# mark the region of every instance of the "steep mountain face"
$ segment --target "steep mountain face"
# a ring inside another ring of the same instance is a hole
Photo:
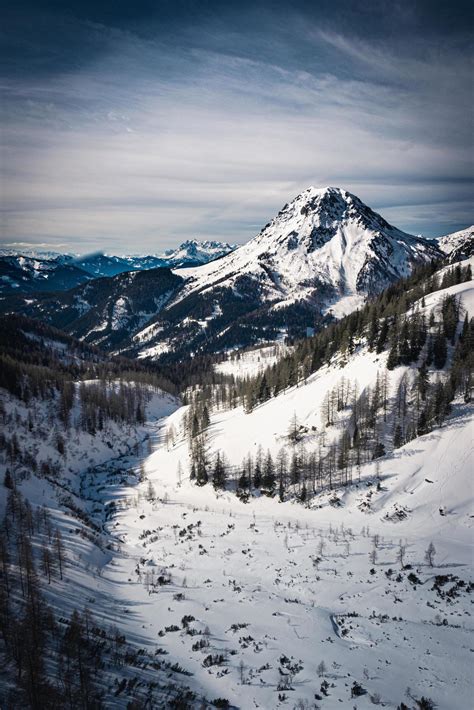
[[[405,233],[393,227],[353,195],[344,190],[332,187],[320,189],[311,187],[282,209],[277,216],[250,242],[225,259],[204,269],[186,274],[192,280],[190,290],[222,284],[224,279],[235,285],[242,273],[256,278],[272,300],[291,302],[302,297],[320,300],[317,291],[322,285],[329,287],[335,296],[376,293],[395,280],[408,274],[414,263],[431,258],[440,257],[440,253],[435,243]]]
[[[78,338],[107,350],[120,350],[124,344],[128,346],[131,334],[140,329],[161,311],[164,306],[182,285],[182,279],[169,269],[161,268],[149,270],[123,273],[113,277],[95,279],[86,284],[66,292],[40,295],[30,298],[19,296],[5,297],[0,303],[0,307],[3,313],[16,313],[41,320]]]
[[[473,226],[457,232],[449,234],[438,239],[440,249],[446,254],[448,255],[448,262],[453,263],[468,258],[474,255],[474,224]]]
[[[41,291],[65,290],[86,282],[91,278],[90,274],[75,264],[64,262],[61,258],[47,259],[41,259],[33,257],[20,255],[5,255],[0,257],[0,294],[19,293],[29,293]]]
[[[184,288],[162,313],[160,319],[162,327],[158,336],[153,333],[138,334],[134,341],[147,346],[139,351],[143,357],[173,349],[176,353],[183,347],[214,349],[247,344],[262,339],[276,339],[280,334],[305,335],[308,328],[318,328],[331,316],[337,317],[358,307],[368,295],[375,294],[397,279],[408,274],[415,264],[442,257],[442,253],[434,242],[415,237],[394,228],[352,194],[337,188],[318,189],[311,187],[285,206],[273,220],[251,241],[219,260],[195,269],[184,269],[179,272],[187,280]]]

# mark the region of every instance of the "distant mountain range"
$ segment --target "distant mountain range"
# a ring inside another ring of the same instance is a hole
[[[0,299],[0,311],[21,313],[44,321],[78,338],[107,350],[141,358],[177,359],[193,354],[218,351],[265,341],[274,341],[286,336],[301,337],[361,306],[365,300],[411,272],[415,265],[448,256],[452,261],[472,253],[473,231],[469,229],[432,241],[408,234],[394,227],[354,195],[340,188],[330,187],[319,189],[311,187],[292,200],[248,243],[238,248],[217,242],[188,242],[160,257],[117,257],[98,254],[80,258],[56,257],[43,261],[28,256],[2,257],[3,268],[18,268],[28,276],[15,292]],[[59,290],[68,278],[77,284],[65,293]],[[38,291],[48,288],[55,293],[34,294],[33,283]]]
[[[166,267],[178,268],[201,265],[231,252],[237,246],[215,241],[207,241],[187,240],[177,248],[165,251],[162,255],[130,256],[114,256],[98,252],[84,256],[29,250],[20,253],[11,249],[0,249],[0,294],[60,291],[71,289],[94,278],[117,275],[125,272]]]

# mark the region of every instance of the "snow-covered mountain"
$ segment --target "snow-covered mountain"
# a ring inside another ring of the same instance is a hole
[[[224,242],[208,240],[204,241],[192,240],[187,240],[175,249],[166,250],[161,257],[165,263],[163,265],[176,267],[206,264],[222,257],[236,249],[238,245],[232,245]]]
[[[141,280],[117,280],[102,284],[99,292],[109,293],[106,309],[95,307],[90,286],[79,287],[75,292],[75,312],[70,310],[67,325],[64,319],[65,305],[71,306],[69,295],[55,298],[53,302],[16,299],[13,305],[7,298],[1,305],[3,312],[13,309],[38,318],[38,305],[42,316],[57,327],[65,328],[76,337],[84,337],[81,303],[88,303],[88,342],[111,348],[112,344],[104,335],[104,323],[112,311],[122,308],[125,301],[131,316],[135,315],[122,330],[121,345],[129,354],[144,357],[166,356],[177,358],[193,352],[211,352],[262,341],[275,341],[286,335],[299,337],[360,306],[366,298],[381,291],[389,284],[410,273],[414,265],[442,257],[442,253],[435,242],[407,234],[393,227],[348,191],[331,187],[319,189],[311,187],[285,206],[260,233],[246,244],[207,264],[190,268],[180,268],[175,273],[181,277],[164,305],[161,299],[154,312],[141,307],[138,313],[128,290],[135,290]],[[203,258],[203,249],[195,242],[188,242],[166,257],[181,267],[185,258]],[[222,244],[206,242],[205,255],[219,255]],[[76,263],[83,269],[92,268],[85,258]],[[161,283],[159,277],[149,282]]]
[[[93,278],[117,275],[128,271],[145,270],[165,267],[174,268],[197,266],[219,258],[233,251],[237,246],[217,241],[207,241],[187,240],[175,249],[170,249],[160,254],[150,255],[129,255],[117,256],[97,252],[83,256],[31,249],[23,250],[20,254],[17,250],[4,248],[0,250],[0,293],[18,293],[40,291],[67,290]]]
[[[468,258],[474,254],[474,224],[470,227],[447,235],[439,238],[438,242],[441,250],[448,255],[449,262],[452,263]]]
[[[271,222],[252,240],[224,259],[205,268],[183,273],[191,280],[186,291],[208,289],[224,283],[239,290],[241,277],[251,278],[258,282],[267,299],[278,302],[280,306],[303,299],[320,301],[320,290],[326,288],[335,301],[342,296],[377,293],[395,280],[408,274],[414,263],[440,256],[436,243],[407,234],[393,227],[354,195],[340,188],[328,187],[319,189],[310,187],[285,206]]]
[[[19,293],[28,293],[46,291],[65,290],[86,282],[92,277],[89,273],[70,261],[60,257],[48,258],[38,258],[34,256],[13,254],[0,256],[0,294]]]
[[[397,279],[408,274],[415,264],[439,258],[441,253],[436,243],[407,234],[392,226],[348,191],[331,187],[319,189],[310,187],[282,209],[278,214],[255,238],[219,260],[197,268],[179,270],[187,283],[161,315],[160,344],[150,332],[136,334],[135,342],[146,342],[145,353],[152,354],[154,345],[180,349],[180,341],[195,348],[216,349],[245,344],[264,339],[275,340],[280,334],[303,335],[310,328],[318,328],[330,314],[338,317],[360,306],[367,296],[375,294]]]

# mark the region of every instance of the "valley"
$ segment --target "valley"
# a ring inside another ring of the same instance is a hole
[[[354,706],[361,708],[382,704],[388,707],[429,696],[441,707],[464,708],[469,702],[470,641],[472,634],[470,591],[472,517],[465,493],[470,487],[467,461],[471,453],[472,415],[461,405],[442,432],[418,439],[386,460],[377,474],[373,463],[362,468],[359,481],[339,492],[340,500],[336,506],[329,491],[306,506],[260,497],[243,504],[231,493],[217,493],[210,487],[196,488],[187,475],[179,476],[179,465],[188,461],[187,442],[178,438],[172,446],[166,443],[166,429],[184,415],[183,408],[146,426],[148,438],[138,453],[92,467],[82,474],[76,499],[101,531],[106,554],[88,541],[77,537],[78,522],[56,508],[54,489],[43,482],[37,490],[21,486],[34,505],[47,505],[62,526],[67,562],[67,581],[47,593],[48,601],[64,613],[85,603],[99,623],[113,622],[127,638],[153,656],[158,648],[190,675],[183,679],[198,699],[227,699],[230,707],[314,707]],[[147,671],[133,671],[139,679],[138,698],[151,679]],[[127,693],[118,693],[107,707],[126,707]],[[431,542],[437,554],[432,567],[424,557]],[[456,449],[459,465],[454,468],[445,452]],[[150,695],[159,706],[164,701],[158,690]],[[397,510],[408,511],[400,520],[392,513]],[[174,681],[177,688],[183,683],[178,674]],[[369,510],[362,505],[369,498]]]

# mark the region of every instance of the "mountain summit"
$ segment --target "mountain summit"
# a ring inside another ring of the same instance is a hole
[[[140,354],[151,357],[156,352],[179,352],[182,346],[198,350],[217,349],[247,344],[264,339],[272,340],[283,335],[305,335],[308,329],[317,329],[330,317],[339,317],[361,305],[366,298],[379,292],[391,283],[410,273],[414,265],[441,257],[442,253],[435,242],[410,235],[392,226],[354,195],[342,189],[334,187],[317,188],[310,187],[285,206],[252,240],[216,261],[194,268],[180,270],[179,274],[186,282],[157,318],[155,327],[135,336],[135,342],[140,343]]]
[[[225,257],[200,269],[182,272],[190,278],[189,290],[208,288],[218,284],[220,289],[225,282],[240,293],[247,291],[249,279],[253,278],[266,299],[289,303],[303,299],[322,305],[324,299],[327,306],[347,296],[375,294],[397,279],[408,274],[415,263],[441,257],[441,253],[436,243],[406,233],[392,226],[354,195],[342,189],[334,187],[316,188],[311,186],[283,208],[272,221],[268,223],[254,239]]]

